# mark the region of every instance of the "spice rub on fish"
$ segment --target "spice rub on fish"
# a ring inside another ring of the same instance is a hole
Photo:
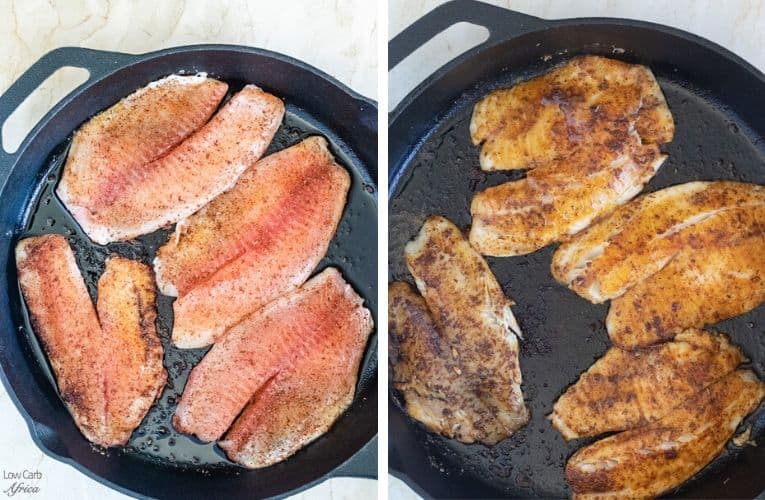
[[[493,92],[476,105],[471,123],[471,135],[475,144],[482,144],[480,163],[483,170],[531,169],[525,178],[491,187],[476,195],[471,204],[472,225],[469,242],[483,255],[512,256],[530,253],[556,241],[565,241],[597,219],[636,196],[656,173],[666,158],[659,150],[659,145],[672,139],[674,132],[672,117],[659,87],[650,69],[600,57],[583,55],[546,74],[508,89]]]
[[[333,309],[331,321],[324,323],[328,318],[324,316],[308,317],[302,315],[297,330],[318,326],[325,328],[319,346],[306,352],[304,356],[296,359],[292,367],[273,377],[250,401],[219,444],[230,459],[249,468],[264,467],[286,459],[310,442],[327,432],[340,415],[349,407],[353,399],[361,360],[367,340],[373,326],[370,312],[361,306],[362,301],[334,270],[330,270],[331,298],[326,299],[328,307],[333,300]]]
[[[528,421],[529,415],[524,403],[520,385],[522,380],[518,358],[520,330],[511,310],[512,301],[506,297],[489,267],[480,255],[472,249],[460,230],[444,217],[432,216],[426,220],[418,236],[405,246],[405,260],[421,294],[422,300],[403,284],[391,284],[390,314],[395,383],[404,394],[410,415],[421,420],[433,430],[466,442],[476,441],[492,444],[511,435]],[[440,418],[432,414],[438,410],[449,417]],[[441,386],[448,380],[455,382],[447,388]],[[441,405],[433,400],[446,396]]]
[[[602,498],[642,498],[655,497],[680,485],[699,471],[719,454],[745,416],[757,409],[765,394],[765,386],[750,370],[737,370],[677,405],[661,419],[644,427],[623,432],[601,440],[579,450],[568,461],[565,471],[567,481],[573,492],[573,499]]]
[[[215,341],[243,317],[304,282],[325,254],[342,215],[350,185],[350,177],[347,171],[336,163],[323,137],[310,137],[296,145],[268,156],[249,168],[240,178],[236,185],[178,227],[168,243],[159,249],[154,265],[160,289],[166,294],[179,296],[174,305],[173,343],[181,348],[202,347]]]
[[[166,376],[162,362],[163,350],[155,329],[156,314],[153,276],[148,266],[121,258],[110,258],[98,285],[98,315],[92,303],[68,242],[61,235],[44,235],[21,240],[16,247],[16,260],[20,286],[28,309],[33,329],[40,340],[53,370],[61,397],[81,431],[90,442],[106,447],[124,445],[147,412],[165,384]]]
[[[362,306],[362,300],[344,280],[336,269],[329,267],[297,289],[282,296],[240,322],[215,344],[190,374],[173,419],[173,426],[181,432],[192,434],[206,442],[219,440],[244,408],[243,419],[235,425],[227,439],[227,450],[233,458],[253,467],[287,456],[325,430],[348,401],[347,395],[355,384],[358,359],[372,327],[371,313]],[[322,398],[331,403],[325,414],[313,408],[318,415],[314,423],[305,421],[310,392],[314,392],[314,401]],[[336,373],[340,377],[327,386],[323,377],[316,374],[316,370],[326,369],[330,364],[337,364]],[[296,400],[280,409],[275,406],[290,399],[282,393],[295,395]],[[261,458],[250,456],[252,450],[271,450]],[[291,439],[280,444],[277,438],[282,432]],[[254,418],[265,413],[271,416]],[[341,347],[338,342],[349,344]]]
[[[661,90],[651,70],[645,66],[629,64],[609,58],[588,55],[577,57],[541,76],[489,94],[475,105],[470,125],[470,132],[473,143],[481,146],[480,165],[483,170],[531,169],[564,159],[578,148],[595,144],[606,145],[613,142],[622,142],[627,132],[634,130],[642,144],[662,144],[672,140],[674,133],[674,122]]]
[[[726,245],[764,226],[765,187],[753,184],[725,181],[709,182],[693,182],[673,186],[642,196],[619,208],[560,246],[553,255],[551,272],[557,280],[591,302],[598,303],[621,296],[631,287],[659,271],[683,250],[697,250],[705,247]]]
[[[754,234],[744,235],[740,239],[729,244],[711,244],[698,248],[685,248],[661,270],[630,288],[625,294],[611,301],[606,323],[609,336],[614,344],[625,349],[635,349],[670,339],[685,328],[694,327],[698,328],[745,313],[765,302],[765,209],[755,209],[762,214],[759,227],[753,227]]]
[[[182,79],[190,77],[172,77],[152,84],[87,122],[75,135],[57,194],[89,237],[98,244],[138,237],[188,217],[234,184],[241,173],[262,155],[280,125],[284,111],[283,101],[253,85],[248,85],[235,95],[208,121],[227,89],[225,84],[197,76],[204,85],[197,85]],[[195,93],[184,99],[165,98],[168,86]],[[153,137],[144,141],[146,134]]]
[[[678,404],[731,372],[746,360],[743,354],[725,335],[690,329],[679,334],[671,342],[635,351],[625,351],[613,346],[597,361],[557,400],[549,417],[554,427],[568,440],[636,428],[658,420],[671,411]]]

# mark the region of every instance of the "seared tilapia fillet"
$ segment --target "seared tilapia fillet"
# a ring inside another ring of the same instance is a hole
[[[229,99],[209,121],[205,123],[227,89],[226,84],[202,82],[195,94],[188,96],[185,110],[183,100],[164,100],[165,87],[183,78],[171,80],[154,83],[87,122],[75,135],[57,194],[89,237],[100,244],[137,237],[184,219],[233,186],[240,175],[263,154],[281,122],[284,111],[283,101],[253,85],[248,85]],[[145,141],[140,139],[153,133],[157,136]],[[183,89],[191,83],[174,84]]]
[[[513,414],[518,410],[503,399],[483,391],[483,380],[472,372],[470,362],[459,355],[460,351],[454,348],[439,334],[423,299],[406,283],[396,282],[389,285],[389,320],[390,340],[389,359],[393,368],[392,386],[403,395],[407,413],[431,431],[465,443],[481,442],[487,444],[493,444],[513,433],[518,425],[516,419],[496,418],[500,416]],[[511,395],[514,390],[512,383],[504,391]]]
[[[635,351],[626,351],[613,346],[597,361],[556,401],[549,419],[566,440],[598,435],[603,433],[637,428],[660,419],[671,411],[673,407],[729,373],[745,360],[744,355],[725,335],[691,329],[681,333],[671,342]]]
[[[709,182],[692,182],[671,187],[645,195],[619,208],[606,217],[578,234],[570,241],[562,244],[553,255],[551,270],[554,277],[591,302],[598,303],[621,296],[631,287],[659,271],[683,250],[725,246],[745,236],[765,229],[765,187],[753,184],[724,181]]]
[[[454,372],[464,380],[464,393],[456,397],[449,408],[461,422],[462,429],[453,428],[444,432],[469,441],[476,440],[491,444],[510,435],[529,420],[520,386],[522,379],[518,359],[520,330],[511,310],[512,301],[506,297],[488,265],[468,243],[459,229],[444,217],[432,216],[424,224],[417,237],[405,246],[405,260],[427,307],[444,349],[431,350],[429,356],[439,355],[442,359],[434,363],[434,374],[421,373],[422,377],[432,381],[432,376],[451,365]],[[414,316],[422,312],[422,303],[405,294],[389,311],[392,316],[393,335],[399,338],[409,330],[415,335],[434,336],[434,332],[427,333],[427,321],[421,322],[426,332],[420,332],[420,326],[413,326]],[[422,340],[399,342],[401,353],[411,358]],[[405,365],[399,368],[399,376],[408,369]],[[472,421],[478,414],[480,421]]]
[[[623,432],[596,442],[577,451],[567,462],[566,477],[575,499],[596,498],[640,498],[655,497],[680,485],[700,470],[719,454],[744,417],[756,409],[765,395],[765,386],[750,370],[737,370],[682,402],[658,421],[640,428]]]
[[[476,104],[470,125],[470,132],[473,143],[481,146],[480,165],[483,170],[530,169],[566,158],[577,148],[593,144],[610,144],[634,129],[643,144],[661,144],[671,141],[674,133],[674,123],[661,90],[649,68],[639,65],[633,65],[599,56],[580,56],[541,76],[505,89],[492,92]]]
[[[471,126],[473,142],[482,144],[480,162],[484,170],[532,168],[525,178],[489,188],[475,196],[471,205],[472,224],[469,241],[482,255],[511,256],[530,253],[556,241],[564,241],[588,226],[593,221],[633,198],[656,173],[666,158],[659,150],[659,145],[672,140],[674,125],[660,89],[649,69],[595,56],[583,56],[575,59],[543,76],[491,94],[476,105]]]
[[[566,240],[586,227],[602,214],[609,212],[636,196],[657,171],[666,158],[655,145],[642,145],[634,136],[628,136],[621,142],[615,142],[611,146],[597,145],[579,149],[560,162],[541,166],[529,172],[525,178],[491,187],[475,195],[471,204],[472,224],[469,235],[471,245],[482,254],[494,256],[512,256],[530,253],[556,241]]]
[[[633,349],[664,341],[673,337],[685,328],[698,327],[717,322],[745,313],[765,302],[765,232],[759,232],[729,244],[712,244],[683,250],[660,271],[633,286],[621,296],[612,300],[606,322],[609,336],[614,344],[625,349]]]
[[[15,247],[19,281],[34,330],[43,346],[55,375],[60,395],[82,433],[90,442],[107,447],[124,445],[144,417],[165,384],[166,374],[163,365],[163,350],[155,329],[156,310],[153,274],[147,266],[119,257],[110,258],[98,285],[97,313],[93,305],[67,240],[61,235],[45,235],[24,239]]]

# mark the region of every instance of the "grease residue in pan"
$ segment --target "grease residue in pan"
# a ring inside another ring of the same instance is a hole
[[[359,161],[335,134],[324,127],[303,110],[287,102],[285,117],[266,154],[286,148],[311,135],[321,135],[326,138],[337,161],[351,173],[352,183],[344,214],[326,255],[319,265],[316,272],[330,265],[337,267],[365,300],[365,306],[375,314],[377,306],[376,284],[376,186]],[[179,467],[191,467],[204,471],[215,469],[240,470],[237,465],[229,461],[216,445],[203,443],[189,436],[177,432],[172,426],[172,416],[190,371],[206,353],[207,349],[184,350],[173,347],[169,340],[172,327],[172,298],[158,294],[157,306],[158,310],[157,329],[165,351],[164,363],[168,373],[168,382],[160,397],[153,406],[124,449],[110,450],[106,453],[126,453],[163,465]],[[70,242],[92,299],[96,298],[96,284],[103,271],[106,258],[113,253],[150,264],[158,248],[168,240],[173,228],[163,229],[127,242],[117,242],[104,246],[95,244],[88,239],[55,195],[55,189],[60,177],[71,137],[55,148],[44,164],[38,187],[25,214],[24,231],[20,237],[49,233],[65,234]],[[36,360],[41,373],[55,388],[55,381],[42,350],[30,326],[26,308],[16,314],[15,321],[26,341],[25,351]],[[376,333],[372,334],[363,362],[357,386],[357,395],[372,379],[376,366]],[[229,88],[228,98],[244,86],[244,82],[227,80]]]

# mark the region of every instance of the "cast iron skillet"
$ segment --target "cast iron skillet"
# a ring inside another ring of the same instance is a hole
[[[106,256],[113,252],[148,262],[167,237],[167,229],[130,242],[101,246],[90,243],[53,194],[71,133],[86,119],[147,83],[168,74],[204,71],[229,83],[233,93],[249,81],[286,100],[286,118],[268,152],[294,144],[307,135],[320,134],[327,138],[336,157],[352,174],[352,188],[340,227],[320,268],[336,265],[366,300],[367,307],[376,312],[376,224],[377,112],[375,103],[356,94],[322,72],[296,60],[267,51],[245,47],[210,45],[175,48],[139,56],[64,47],[42,57],[0,98],[0,124],[49,75],[62,66],[80,66],[90,71],[90,79],[57,104],[37,125],[14,155],[0,151],[0,230],[4,236],[0,249],[0,262],[5,263],[5,277],[0,282],[0,326],[0,359],[5,387],[28,422],[33,439],[45,453],[126,494],[164,498],[262,497],[293,492],[332,476],[376,477],[377,381],[376,333],[369,342],[353,404],[327,434],[284,462],[258,471],[248,471],[228,462],[219,449],[175,432],[169,422],[189,371],[206,350],[178,350],[168,343],[172,318],[171,299],[160,296],[158,330],[165,348],[165,362],[169,375],[169,384],[125,449],[103,453],[93,449],[76,428],[58,396],[47,363],[31,330],[20,298],[12,249],[20,236],[53,232],[67,234],[92,295]]]
[[[390,41],[388,66],[392,68],[437,33],[462,20],[489,28],[489,40],[445,65],[414,90],[392,113],[389,130],[390,210],[389,279],[411,279],[402,261],[403,244],[415,235],[427,214],[443,214],[465,229],[470,225],[469,204],[474,192],[516,176],[507,173],[483,174],[478,167],[478,150],[469,142],[468,125],[474,102],[490,91],[532,77],[577,54],[600,54],[650,66],[664,90],[678,127],[674,141],[665,148],[670,157],[648,187],[649,191],[692,180],[731,179],[765,184],[765,76],[737,56],[706,40],[665,26],[618,19],[581,19],[547,21],[469,0],[456,0],[435,9]],[[604,325],[607,305],[595,306],[556,283],[548,272],[553,245],[524,257],[487,259],[507,294],[517,302],[514,310],[524,333],[520,360],[524,378],[523,389],[532,417],[528,426],[496,446],[464,445],[427,433],[400,410],[397,394],[391,393],[389,408],[389,456],[391,472],[424,496],[449,497],[543,496],[558,497],[569,495],[562,469],[567,458],[587,441],[582,440],[566,444],[545,418],[558,396],[609,347]],[[746,421],[760,447],[728,448],[723,454],[673,495],[685,497],[754,497],[765,489],[765,409],[761,408]],[[757,374],[765,379],[765,306],[716,326],[743,348]]]

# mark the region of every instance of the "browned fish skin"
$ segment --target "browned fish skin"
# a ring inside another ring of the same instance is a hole
[[[295,361],[293,369],[283,371],[269,382],[248,404],[219,444],[230,459],[249,468],[260,468],[282,461],[327,431],[352,402],[362,354],[373,325],[370,313],[361,306],[362,300],[346,285],[346,307],[341,303],[334,310],[334,323],[327,331],[321,345]],[[316,318],[308,318],[312,324]]]
[[[598,303],[621,296],[631,287],[660,270],[683,249],[696,250],[708,246],[726,245],[748,234],[765,229],[765,187],[753,184],[724,181],[710,182],[693,182],[673,186],[644,195],[621,207],[561,245],[553,255],[551,270],[554,278],[591,302]]]
[[[59,235],[46,235],[21,240],[17,246],[16,253],[19,280],[35,331],[42,342],[55,375],[60,394],[81,431],[89,441],[104,447],[124,445],[140,423],[164,385],[166,377],[162,361],[163,350],[155,329],[156,316],[153,276],[148,266],[118,257],[109,259],[98,286],[98,309],[100,323],[69,245],[65,238]]]
[[[105,446],[110,446],[103,438],[106,434],[104,380],[102,367],[105,345],[98,319],[83,279],[77,266],[74,255],[66,239],[60,235],[44,235],[21,240],[16,247],[16,262],[20,286],[28,309],[32,327],[43,345],[56,378],[60,395],[83,435],[91,442]]]
[[[471,244],[483,255],[500,256],[514,256],[533,252],[556,241],[566,240],[586,227],[602,214],[607,213],[634,197],[654,175],[665,159],[656,145],[642,145],[636,138],[626,137],[620,142],[616,142],[610,147],[594,145],[579,149],[567,158],[556,163],[543,165],[533,170],[522,180],[507,182],[487,189],[475,195],[471,204],[472,225],[469,236]]]
[[[671,342],[631,352],[612,347],[597,361],[556,401],[549,419],[566,440],[598,435],[603,433],[636,428],[658,420],[671,411],[673,407],[734,370],[745,358],[739,349],[730,343],[727,336],[698,330],[688,330],[681,333]]]
[[[524,404],[520,386],[522,379],[518,359],[520,330],[510,308],[513,302],[505,296],[491,270],[481,256],[473,250],[459,229],[444,217],[432,216],[426,220],[418,236],[405,247],[405,260],[426,303],[440,336],[452,349],[450,355],[459,358],[462,367],[471,374],[471,380],[480,381],[481,397],[488,408],[497,409],[492,418],[498,419],[506,437],[528,422],[528,412]],[[487,442],[501,437],[494,434],[486,437]]]
[[[499,404],[482,390],[482,378],[474,376],[470,363],[460,359],[459,352],[440,336],[422,298],[407,283],[395,282],[389,285],[389,359],[393,369],[392,386],[404,396],[407,413],[431,431],[465,443],[481,442],[487,444],[494,444],[515,431],[514,426],[506,427],[502,419],[495,418],[505,410],[506,402]],[[507,387],[507,394],[512,393],[513,387]]]
[[[644,144],[659,144],[671,141],[674,134],[674,122],[663,95],[650,69],[598,56],[580,56],[572,59],[563,65],[541,76],[506,89],[494,91],[476,104],[470,126],[471,137],[474,144],[481,145],[480,163],[483,170],[529,169],[563,159],[578,147],[594,144],[608,144],[616,140],[612,134],[621,135],[633,127]]]
[[[630,288],[623,296],[612,300],[606,322],[609,336],[614,344],[625,349],[635,349],[667,340],[687,327],[701,327],[745,313],[765,302],[765,232],[740,239],[729,245],[707,245],[701,248],[684,250],[660,271]]]
[[[135,428],[139,425],[165,385],[167,378],[163,363],[163,349],[156,330],[155,286],[153,273],[149,267],[141,263],[120,257],[112,257],[107,261],[105,271],[98,283],[97,310],[108,354],[104,367],[106,400],[107,442],[122,445],[126,444]]]
[[[318,352],[325,352],[326,346],[332,343],[331,333],[342,326],[341,318],[352,318],[364,325],[371,324],[371,314],[361,306],[362,300],[344,280],[335,268],[327,268],[299,288],[277,299],[237,324],[218,342],[192,370],[173,419],[173,426],[181,432],[192,434],[207,442],[219,439],[256,393],[281,373],[291,371],[298,360]]]
[[[765,395],[765,386],[750,370],[737,370],[683,402],[658,421],[638,429],[626,431],[596,442],[576,452],[569,460],[566,467],[566,477],[575,499],[596,498],[641,498],[657,496],[678,486],[700,470],[719,454],[744,417],[756,409]]]

